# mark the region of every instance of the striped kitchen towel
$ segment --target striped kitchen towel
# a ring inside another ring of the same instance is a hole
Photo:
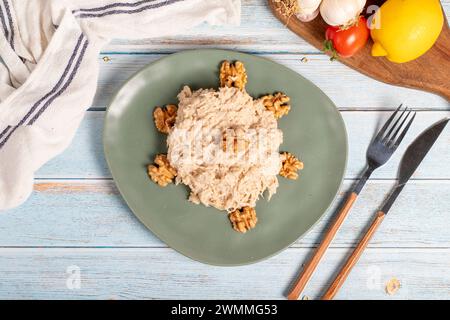
[[[43,164],[63,151],[70,143],[82,119],[86,109],[91,105],[96,89],[98,74],[98,56],[101,48],[112,38],[149,38],[178,33],[203,22],[213,25],[239,24],[240,14],[240,0],[95,0],[0,0],[0,210],[17,206],[26,200],[32,191],[34,174]]]

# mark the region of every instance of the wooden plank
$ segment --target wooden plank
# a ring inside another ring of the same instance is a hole
[[[439,96],[411,89],[407,89],[385,84],[372,79],[359,73],[340,63],[330,61],[328,56],[320,54],[266,54],[262,56],[284,65],[300,74],[313,82],[329,96],[340,109],[345,110],[392,109],[401,103],[407,104],[417,109],[434,109],[449,110],[449,103]],[[164,54],[109,54],[99,56],[100,72],[97,95],[93,103],[93,107],[103,107],[108,104],[113,95],[127,79],[148,64],[165,56]],[[304,57],[308,59],[306,63],[300,60]]]
[[[64,153],[52,160],[37,172],[37,178],[107,178],[111,177],[103,155],[102,132],[104,112],[88,112],[72,144]],[[390,114],[389,112],[341,112],[346,123],[349,141],[349,158],[346,178],[351,179],[358,177],[365,164],[365,157],[366,149],[376,130]],[[448,145],[450,138],[450,129],[446,129],[418,170],[414,177],[418,179],[450,179],[450,164],[448,160],[450,156],[450,149]],[[391,179],[396,178],[397,167],[401,156],[409,143],[423,130],[436,121],[450,115],[450,112],[419,112],[413,125],[400,148],[388,164],[377,171],[373,177],[379,179]]]
[[[153,39],[146,39],[129,41],[125,40],[114,40],[104,48],[104,52],[170,52],[201,47],[216,48],[224,48],[252,52],[320,52],[291,32],[271,14],[266,0],[242,0],[242,19],[241,26],[235,27],[226,26],[214,27],[205,24],[189,30],[183,31],[183,35]],[[442,3],[448,20],[450,16],[450,0],[443,0]]]
[[[192,29],[183,31],[183,34],[174,36],[154,39],[128,40],[114,40],[104,48],[104,52],[172,52],[176,50],[188,49],[202,47],[233,48],[237,50],[242,50],[255,52],[260,51],[280,51],[284,50],[295,51],[318,52],[317,50],[288,30],[271,14],[269,9],[265,0],[242,0],[241,26],[212,26],[204,24]]]
[[[112,181],[84,181],[40,181],[35,186],[35,191],[29,200],[20,207],[0,215],[0,247],[22,247],[26,246],[49,247],[91,247],[95,246],[122,247],[167,247],[160,241],[137,220],[124,203]],[[448,214],[450,210],[450,181],[428,181],[416,180],[407,185],[372,241],[369,247],[431,247],[450,248],[450,234],[448,230]],[[393,181],[373,180],[368,183],[332,245],[334,247],[347,247],[355,245],[358,238],[370,221],[392,186]],[[294,246],[308,248],[316,246],[338,204],[342,199],[342,194],[351,187],[352,181],[346,181],[336,202],[326,215],[301,239],[296,242]]]
[[[228,268],[208,266],[190,260],[169,249],[0,249],[0,299],[48,299],[52,298],[65,299],[228,299],[282,299],[299,267],[309,253],[309,249],[289,249],[266,261],[248,266]],[[450,275],[448,268],[450,261],[450,249],[368,249],[364,254],[337,296],[338,299],[450,299]],[[348,252],[344,249],[331,249],[328,253],[303,294],[313,298],[320,297],[332,275]],[[401,283],[401,287],[395,295],[390,296],[385,293],[385,284],[395,276]],[[74,283],[74,273],[79,275],[79,289]]]

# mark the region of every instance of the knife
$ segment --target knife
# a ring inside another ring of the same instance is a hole
[[[450,119],[446,118],[436,123],[417,137],[410,145],[407,149],[401,161],[399,172],[399,178],[396,185],[383,205],[381,209],[377,212],[374,220],[364,236],[359,243],[342,268],[339,273],[322,298],[322,300],[331,300],[336,295],[354,266],[357,262],[370,240],[404,187],[409,180],[444,129]]]

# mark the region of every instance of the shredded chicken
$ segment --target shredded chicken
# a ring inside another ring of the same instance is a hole
[[[269,199],[275,193],[278,186],[277,175],[281,168],[281,157],[279,153],[279,147],[282,142],[282,133],[272,112],[266,110],[261,99],[255,100],[245,92],[233,87],[224,87],[217,90],[209,89],[201,89],[193,92],[189,87],[184,87],[178,96],[179,100],[178,111],[175,124],[168,136],[168,158],[170,163],[177,171],[176,183],[183,183],[191,189],[190,201],[230,212],[243,207],[254,207],[260,196],[267,190]],[[242,147],[233,148],[234,141],[242,141]],[[224,148],[224,137],[230,147]]]

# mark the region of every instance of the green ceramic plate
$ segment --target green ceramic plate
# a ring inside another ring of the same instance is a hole
[[[104,138],[104,148],[107,161],[115,181],[124,199],[139,220],[170,247],[191,258],[205,263],[217,265],[239,265],[252,263],[273,255],[291,244],[315,224],[331,204],[339,188],[345,171],[347,154],[347,139],[344,123],[337,109],[327,96],[311,82],[289,69],[267,59],[236,52],[220,50],[194,50],[174,54],[150,64],[130,79],[118,92],[108,107],[105,121]],[[280,178],[280,187],[269,203],[263,199],[259,200],[256,208],[259,220],[256,228],[245,234],[236,233],[231,227],[226,214],[215,209],[193,204],[187,201],[188,189],[182,185],[160,188],[149,179],[146,172],[146,165],[152,162],[156,153],[166,153],[165,136],[157,132],[152,121],[153,106],[177,102],[177,94],[185,84],[194,89],[218,87],[218,72],[220,64],[224,59],[244,61],[248,76],[247,91],[255,97],[281,90],[291,97],[291,112],[278,122],[284,134],[284,141],[280,149],[294,153],[304,161],[305,168],[296,182]]]

